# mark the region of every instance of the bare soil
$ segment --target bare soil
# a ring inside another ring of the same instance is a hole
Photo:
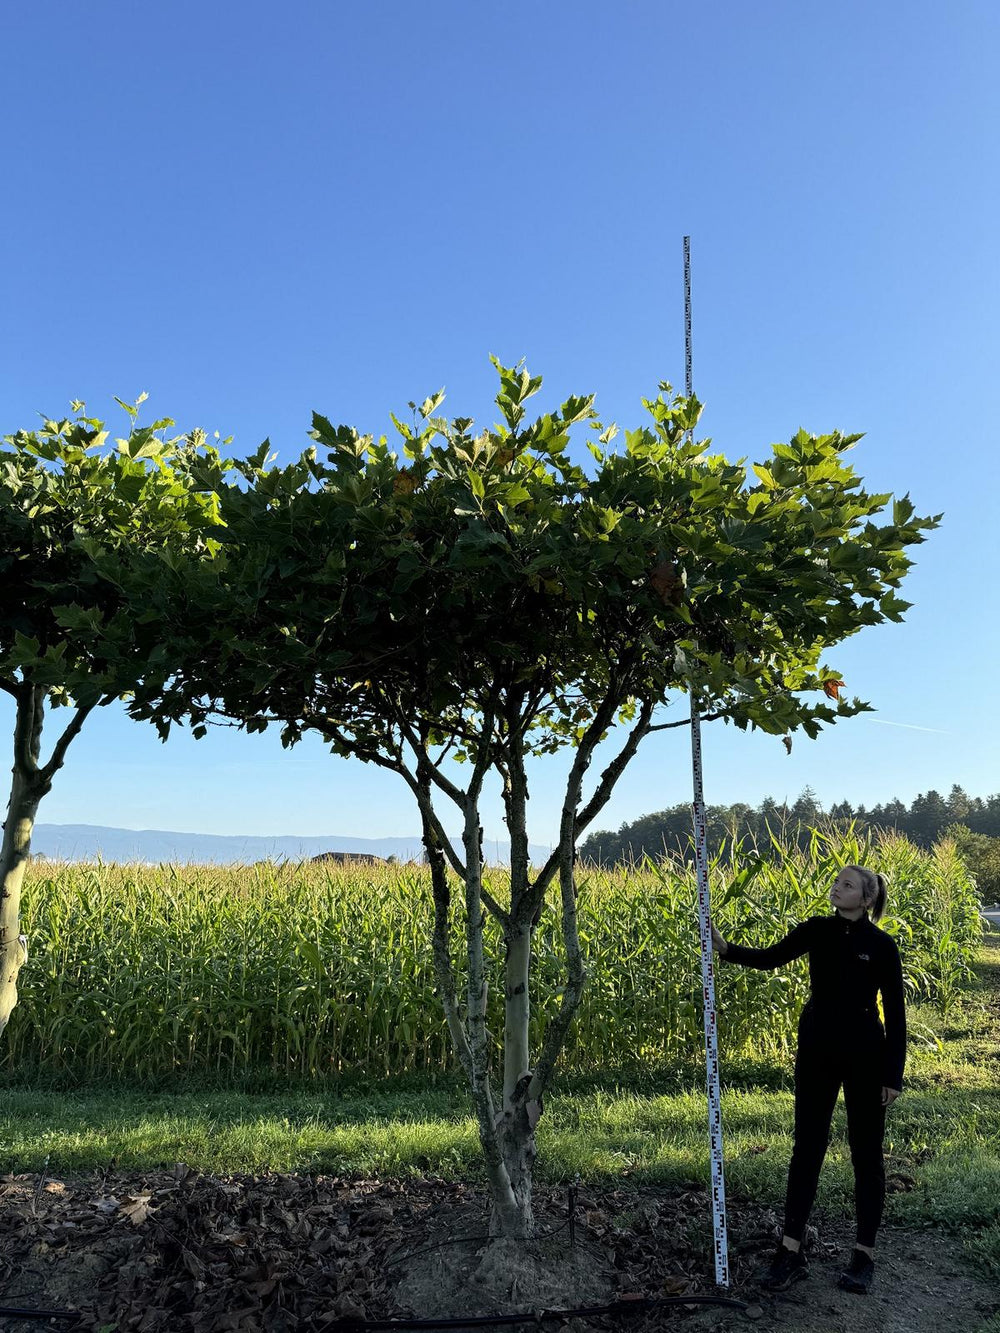
[[[749,1201],[729,1204],[731,1289],[716,1289],[709,1242],[711,1212],[704,1188],[581,1188],[571,1230],[565,1188],[536,1187],[536,1214],[541,1235],[527,1250],[486,1244],[486,1195],[478,1188],[434,1178],[400,1181],[293,1175],[214,1177],[177,1164],[172,1171],[129,1173],[107,1170],[80,1177],[7,1176],[0,1179],[0,1305],[79,1311],[77,1322],[0,1317],[0,1330],[75,1329],[92,1333],[222,1333],[331,1333],[343,1320],[523,1313],[537,1330],[534,1311],[600,1305],[638,1297],[672,1297],[676,1303],[651,1312],[636,1306],[627,1317],[571,1318],[572,1333],[591,1328],[651,1333],[670,1324],[697,1333],[755,1327],[785,1333],[973,1333],[1000,1311],[1000,1295],[965,1263],[956,1237],[888,1229],[882,1236],[875,1285],[866,1298],[839,1291],[836,1278],[851,1252],[848,1226],[822,1219],[809,1238],[810,1276],[786,1294],[763,1296],[752,1279],[773,1250],[779,1223],[774,1214]],[[691,1303],[697,1294],[743,1301],[748,1310]]]

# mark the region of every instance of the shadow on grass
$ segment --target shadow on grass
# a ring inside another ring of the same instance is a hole
[[[348,1072],[325,1077],[290,1076],[270,1070],[249,1070],[233,1078],[180,1071],[169,1075],[136,1077],[100,1078],[76,1075],[70,1070],[56,1071],[26,1067],[11,1070],[0,1063],[0,1091],[56,1092],[65,1095],[156,1093],[184,1097],[215,1093],[254,1096],[286,1096],[292,1094],[348,1101],[374,1097],[409,1097],[437,1094],[470,1102],[470,1093],[464,1073],[415,1071],[380,1078],[364,1072]],[[550,1089],[552,1096],[587,1095],[598,1092],[661,1096],[704,1088],[704,1060],[686,1057],[665,1065],[631,1064],[584,1071],[557,1071]],[[792,1054],[772,1056],[728,1056],[725,1063],[724,1080],[726,1088],[785,1090],[792,1088]]]

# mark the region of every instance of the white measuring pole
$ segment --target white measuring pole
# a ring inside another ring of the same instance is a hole
[[[693,815],[698,893],[708,1105],[716,1284],[722,1287],[729,1287],[728,1242],[725,1209],[725,1193],[713,954],[710,927],[710,904],[707,847],[707,826],[703,790],[700,720],[696,688],[692,685],[690,691],[693,782]],[[684,292],[686,393],[690,398],[692,391],[691,289],[690,274],[690,237],[684,236]]]

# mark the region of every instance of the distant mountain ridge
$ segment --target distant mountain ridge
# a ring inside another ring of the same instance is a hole
[[[37,824],[32,835],[31,852],[56,860],[109,862],[246,864],[264,860],[304,861],[325,851],[352,851],[385,858],[392,856],[398,861],[422,861],[423,847],[420,836],[367,839],[334,835],[312,837],[216,835],[155,830],[134,830],[82,824]],[[483,847],[488,864],[509,864],[509,843],[486,840]],[[533,862],[540,865],[549,856],[549,848],[531,845],[528,851]],[[457,849],[461,841],[452,839]]]

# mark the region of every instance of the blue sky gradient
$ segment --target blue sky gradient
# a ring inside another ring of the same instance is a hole
[[[15,0],[0,16],[4,63],[0,229],[0,431],[12,431],[81,397],[101,416],[147,389],[152,413],[235,436],[233,451],[250,452],[267,434],[284,462],[304,448],[311,410],[381,433],[391,411],[446,384],[446,411],[492,420],[490,351],[545,375],[539,412],[574,392],[594,392],[602,418],[633,426],[661,377],[682,385],[681,240],[693,236],[695,387],[707,404],[703,428],[728,455],[756,457],[797,429],[866,431],[854,462],[874,490],[910,491],[921,513],[944,511],[903,591],[915,604],[905,623],[864,632],[827,658],[878,711],[793,746],[715,724],[706,731],[706,797],[711,802],[794,796],[809,782],[823,800],[874,801],[958,782],[974,793],[997,791],[1000,738],[990,681],[1000,642],[997,611],[1000,94],[1000,11],[992,3],[881,5],[590,3],[425,4],[127,4]],[[166,746],[113,705],[87,723],[39,818],[220,833],[404,835],[419,827],[409,792],[389,775],[330,757],[317,741],[284,753],[276,737],[216,731],[199,743],[180,733]],[[690,796],[687,733],[651,737],[598,823],[605,828]],[[562,762],[533,768],[530,837],[545,844],[554,836]],[[495,792],[487,809],[487,836],[503,836]]]

